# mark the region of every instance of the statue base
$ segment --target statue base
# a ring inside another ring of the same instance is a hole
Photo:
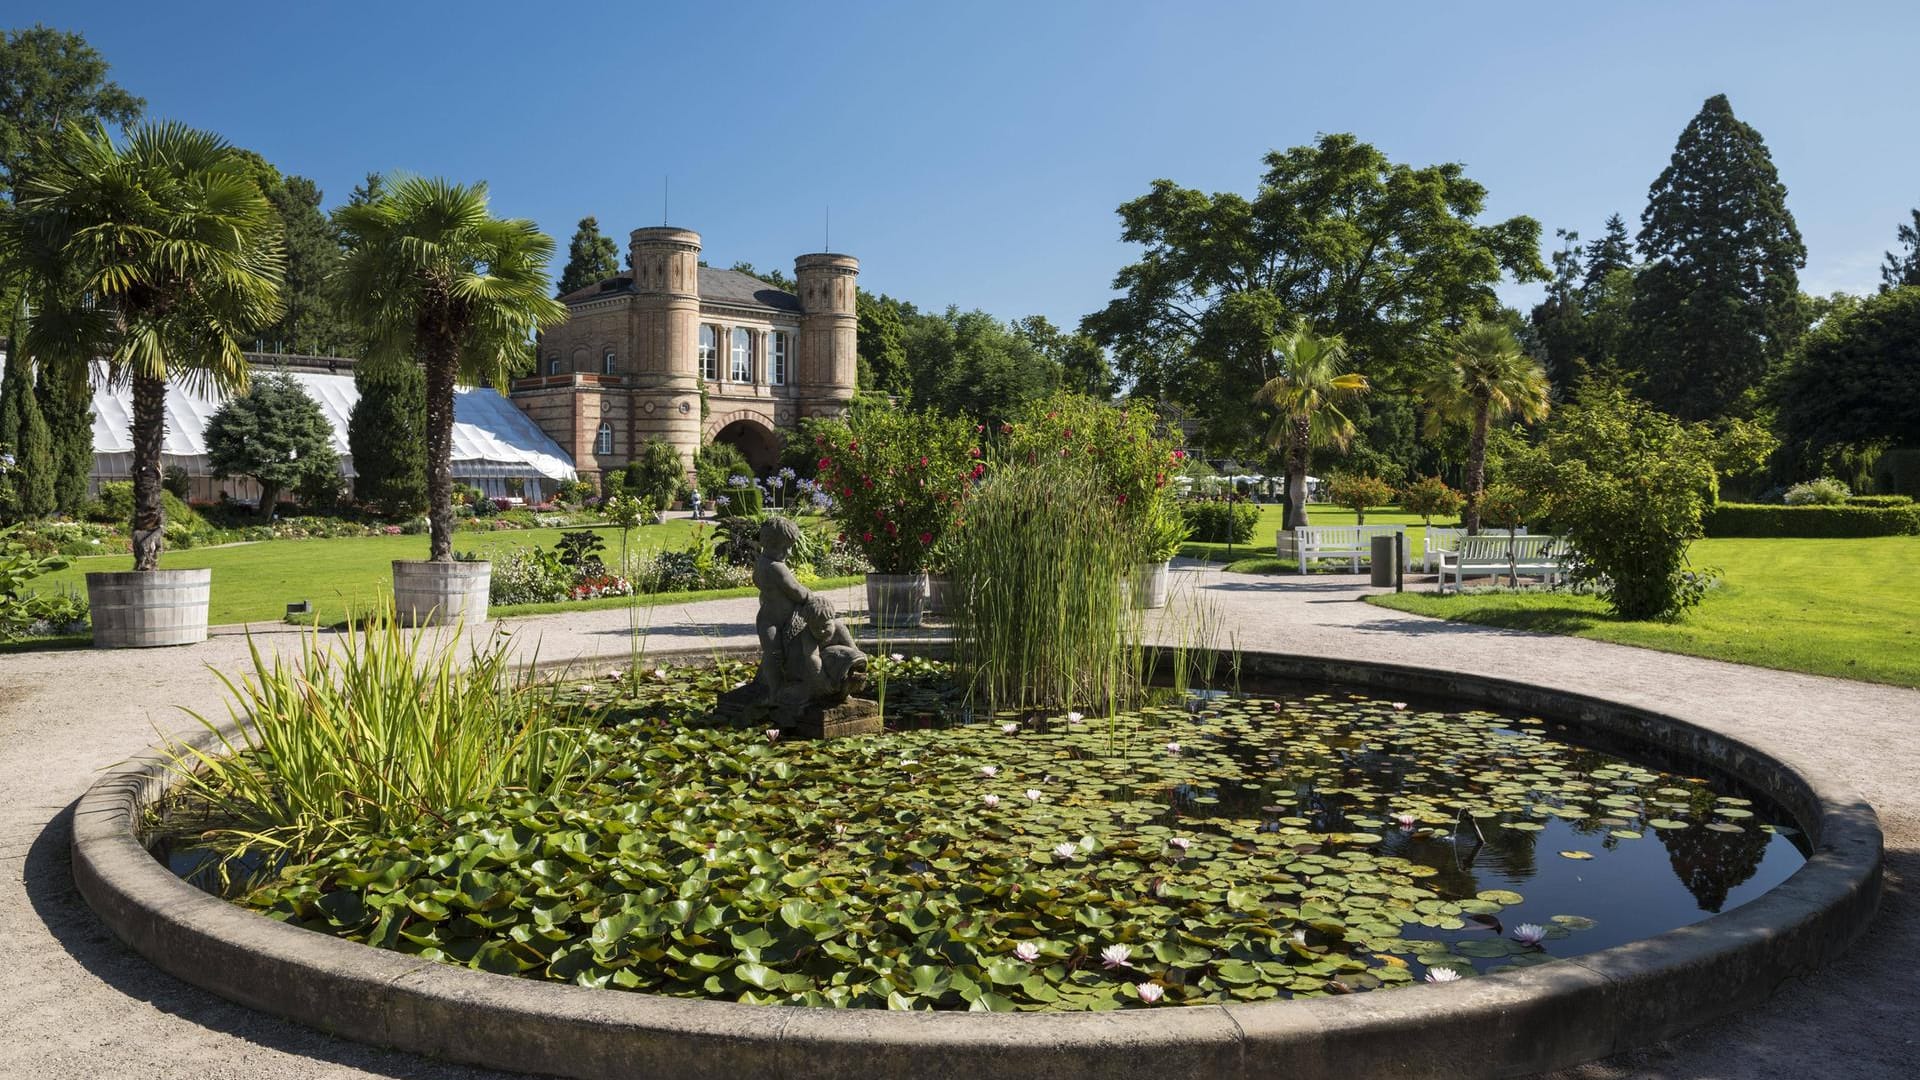
[[[778,728],[801,738],[826,739],[882,733],[883,725],[878,703],[857,697],[833,704],[817,702],[782,707],[767,694],[764,687],[750,683],[719,695],[715,711],[719,717],[746,725],[764,725]]]

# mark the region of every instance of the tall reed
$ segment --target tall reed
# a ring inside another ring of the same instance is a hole
[[[969,500],[963,523],[951,533],[952,629],[957,679],[990,709],[1117,709],[1132,697],[1137,671],[1142,617],[1129,605],[1121,582],[1140,560],[1138,539],[1122,519],[1112,494],[1083,459],[1042,460],[1036,464],[1013,464],[996,471]]]
[[[236,680],[222,672],[237,739],[221,733],[205,751],[174,742],[166,750],[181,793],[200,805],[214,827],[199,836],[232,860],[258,848],[299,859],[347,837],[383,834],[442,819],[506,792],[552,795],[587,780],[587,732],[593,721],[563,706],[530,674],[516,674],[504,634],[463,648],[458,631],[408,633],[399,625],[389,604],[330,644],[316,629],[304,636],[298,656],[266,658],[250,640],[252,672]],[[219,733],[217,724],[189,711],[206,728]]]

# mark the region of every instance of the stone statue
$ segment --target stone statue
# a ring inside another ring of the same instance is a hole
[[[803,586],[785,561],[800,538],[799,527],[787,517],[769,516],[759,530],[760,549],[751,578],[761,594],[756,623],[761,659],[754,681],[721,695],[719,712],[754,723],[765,723],[819,737],[880,731],[880,720],[875,703],[848,697],[866,685],[868,660],[836,613],[830,601]]]

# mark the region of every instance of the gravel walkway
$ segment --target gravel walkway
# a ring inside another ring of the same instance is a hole
[[[1834,967],[1782,987],[1769,1006],[1656,1048],[1576,1070],[1578,1080],[1619,1078],[1912,1077],[1920,1031],[1920,986],[1911,964],[1920,951],[1920,917],[1908,884],[1920,876],[1920,692],[1762,670],[1595,642],[1446,623],[1367,606],[1359,577],[1269,578],[1190,569],[1176,574],[1175,606],[1211,608],[1238,647],[1438,666],[1600,694],[1657,708],[1674,705],[1794,759],[1819,764],[1863,793],[1879,811],[1887,843],[1887,891],[1876,929]],[[112,940],[74,891],[68,860],[70,806],[101,770],[142,751],[161,732],[190,728],[181,706],[223,716],[222,695],[211,668],[237,670],[245,663],[246,639],[233,629],[186,650],[0,654],[0,956],[0,1076],[58,1080],[83,1077],[230,1078],[386,1077],[431,1080],[499,1075],[346,1043],[217,999],[166,976]],[[626,612],[615,610],[510,621],[515,650],[543,661],[625,657]],[[650,649],[750,643],[754,600],[731,600],[651,609]],[[298,643],[290,627],[255,626],[256,642],[275,650]],[[833,596],[844,611],[861,606],[855,589]]]

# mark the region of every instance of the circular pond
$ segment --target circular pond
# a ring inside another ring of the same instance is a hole
[[[633,689],[582,683],[569,694],[602,713],[593,777],[562,798],[507,800],[402,835],[354,840],[231,897],[288,924],[439,962],[584,986],[741,1002],[887,1009],[1094,1011],[1346,994],[1521,968],[1658,935],[1744,903],[1788,879],[1807,859],[1792,819],[1734,778],[1527,716],[1300,682],[1174,695],[1122,715],[1028,714],[963,720],[939,664],[889,663],[888,736],[809,743],[699,726],[716,690],[743,675],[740,665],[678,670]],[[173,850],[177,871],[204,870],[205,851]]]

